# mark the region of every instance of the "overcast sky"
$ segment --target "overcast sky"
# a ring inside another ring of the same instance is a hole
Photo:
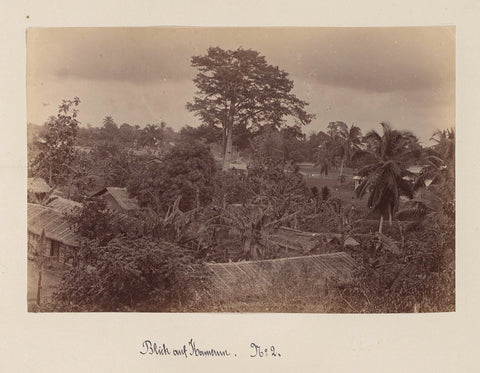
[[[412,130],[426,144],[435,129],[444,129],[455,125],[455,29],[446,27],[410,28],[222,28],[90,28],[29,29],[27,36],[27,97],[29,122],[43,124],[50,115],[55,115],[61,99],[77,96],[81,99],[79,118],[83,125],[99,126],[105,116],[112,116],[117,124],[127,123],[142,126],[163,121],[177,130],[184,125],[199,125],[198,119],[185,109],[185,104],[193,98],[195,90],[192,80],[197,72],[190,65],[191,56],[205,54],[208,47],[215,46],[231,49],[241,48],[258,50],[268,61],[289,73],[295,84],[294,93],[300,98],[310,103],[308,111],[317,115],[316,119],[303,130],[307,133],[325,129],[329,122],[338,120],[359,125],[365,131],[379,127],[378,122],[387,121],[395,128]]]

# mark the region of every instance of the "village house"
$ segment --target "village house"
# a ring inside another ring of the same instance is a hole
[[[320,175],[318,167],[315,166],[315,163],[309,162],[300,162],[296,164],[298,167],[300,171],[299,171],[304,177],[308,179],[309,178],[319,177]]]
[[[130,198],[126,188],[114,187],[105,187],[93,194],[92,197],[99,197],[105,200],[106,204],[109,209],[130,215],[134,215],[140,208],[136,199],[134,198]]]
[[[27,212],[28,248],[29,254],[38,253],[39,243],[42,231],[45,231],[45,245],[42,255],[63,263],[68,262],[70,258],[66,253],[73,250],[79,245],[79,238],[70,227],[65,215],[61,212],[49,207],[31,203],[27,204]]]
[[[69,214],[73,213],[77,210],[81,209],[83,205],[81,203],[71,200],[58,196],[54,196],[48,201],[47,206],[63,214]]]
[[[27,196],[28,202],[35,203],[40,203],[45,200],[47,196],[48,196],[52,189],[47,183],[44,179],[37,177],[28,178],[27,187]]]

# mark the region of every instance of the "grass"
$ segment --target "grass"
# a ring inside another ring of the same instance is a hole
[[[350,203],[358,207],[365,205],[365,201],[361,200],[355,198],[354,190],[353,173],[353,169],[344,169],[345,180],[342,184],[338,184],[339,170],[333,170],[329,171],[328,175],[316,175],[314,177],[308,176],[305,177],[306,185],[311,188],[315,185],[321,194],[321,188],[325,186],[329,188],[331,197],[340,199],[345,203]],[[318,174],[318,171],[315,172]]]
[[[304,278],[293,278],[284,272],[275,276],[276,278],[271,285],[259,287],[257,283],[239,284],[233,293],[227,293],[203,294],[200,299],[190,304],[183,304],[178,308],[174,307],[167,312],[204,312],[253,313],[317,313],[340,312],[351,312],[345,306],[339,303],[337,298],[328,293],[328,288],[306,275]]]

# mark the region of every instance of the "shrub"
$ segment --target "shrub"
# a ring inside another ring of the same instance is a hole
[[[155,304],[158,311],[172,303],[188,300],[196,290],[200,289],[205,285],[207,277],[204,267],[195,261],[189,253],[176,245],[163,241],[152,241],[141,238],[132,240],[127,239],[115,238],[103,246],[83,248],[95,256],[94,260],[82,261],[76,266],[66,272],[56,296],[59,308],[63,310],[78,307],[84,310],[99,311],[123,311],[134,310],[139,303]]]
[[[331,194],[330,190],[327,186],[323,186],[321,190],[322,194],[322,200],[326,201],[327,200],[330,198]]]
[[[348,304],[348,312],[367,312],[371,313],[386,312],[446,312],[455,310],[455,280],[454,225],[446,225],[441,228],[437,227],[409,233],[401,250],[395,253],[389,250],[385,242],[373,237],[369,240],[363,240],[361,249],[353,253],[358,264],[354,282],[337,293],[338,298]]]
[[[224,206],[231,204],[247,204],[250,194],[249,188],[242,173],[234,169],[230,169],[232,170],[219,172],[216,177],[213,203],[218,206]]]
[[[194,142],[179,143],[173,148],[161,159],[155,159],[146,163],[133,174],[128,186],[129,192],[136,197],[142,207],[150,207],[157,211],[166,212],[181,195],[180,210],[186,211],[198,206],[205,206],[211,202],[214,185],[214,177],[216,170],[214,160],[207,146]]]
[[[91,198],[84,201],[83,206],[75,209],[72,213],[67,215],[67,219],[72,229],[82,237],[88,240],[98,240],[100,245],[104,245],[113,238],[121,235],[125,235],[131,238],[140,236],[143,232],[143,225],[139,220],[108,209],[105,200],[98,198]]]

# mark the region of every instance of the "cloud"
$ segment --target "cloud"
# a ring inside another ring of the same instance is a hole
[[[124,122],[142,125],[163,120],[178,130],[184,124],[197,125],[199,120],[184,108],[186,103],[192,99],[195,89],[192,80],[196,72],[190,65],[191,56],[204,54],[209,46],[219,46],[226,49],[249,48],[259,51],[270,64],[277,65],[289,73],[295,84],[294,94],[310,103],[309,111],[318,115],[317,119],[306,128],[306,132],[322,130],[331,120],[342,120],[348,123],[354,122],[365,130],[375,128],[380,121],[390,121],[395,128],[411,129],[426,142],[435,128],[445,128],[455,125],[455,51],[454,28],[359,28],[355,29],[315,28],[231,28],[227,29],[207,28],[147,28],[29,29],[27,37],[28,105],[28,120],[40,124],[55,112],[61,98],[81,97],[80,117],[83,123],[100,124],[106,115],[111,115],[120,124]]]
[[[267,61],[280,67],[293,75],[300,76],[325,84],[381,92],[396,90],[430,89],[455,83],[454,28],[431,28],[231,28],[227,29],[205,28],[106,28],[30,29],[28,35],[30,69],[38,75],[52,74],[61,79],[73,77],[95,80],[121,80],[144,84],[164,79],[192,79],[196,72],[190,66],[191,56],[205,53],[209,45],[233,49],[240,47],[255,49],[267,57]]]

